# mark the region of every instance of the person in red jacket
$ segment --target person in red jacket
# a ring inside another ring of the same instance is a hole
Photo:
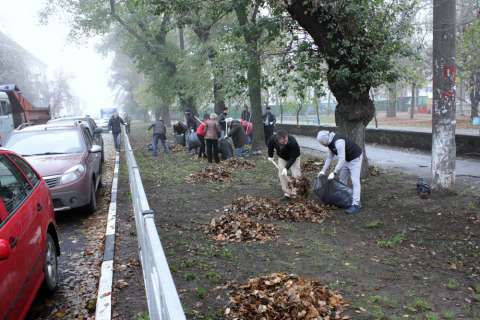
[[[246,144],[251,144],[252,140],[253,132],[253,126],[252,122],[251,122],[244,120],[240,120],[241,125],[243,128],[246,134],[248,139]]]
[[[205,114],[203,120],[197,128],[196,133],[200,141],[201,145],[199,149],[198,157],[199,159],[204,158],[206,158],[205,145],[206,125],[205,121],[210,119],[210,118],[209,114]]]

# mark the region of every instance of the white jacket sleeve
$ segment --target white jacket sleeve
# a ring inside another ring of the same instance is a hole
[[[335,146],[337,150],[337,155],[338,161],[336,167],[335,167],[334,171],[337,175],[340,171],[340,170],[344,165],[346,161],[345,156],[345,140],[341,139],[340,139],[335,142]]]
[[[329,149],[328,150],[328,155],[325,161],[323,168],[322,167],[321,172],[325,173],[329,168],[332,161],[334,157],[334,156],[333,152]]]

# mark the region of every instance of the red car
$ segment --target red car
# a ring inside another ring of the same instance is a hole
[[[53,205],[49,190],[45,182],[37,172],[21,157],[10,151],[0,148],[0,320],[23,319],[42,284],[48,290],[52,291],[56,289],[58,281],[58,258],[60,250],[53,209]]]

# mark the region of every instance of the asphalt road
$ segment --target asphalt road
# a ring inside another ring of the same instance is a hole
[[[103,166],[103,187],[97,193],[98,210],[94,214],[90,214],[81,209],[61,212],[56,214],[61,250],[61,255],[59,259],[59,266],[60,282],[57,291],[52,294],[40,291],[35,300],[26,319],[86,319],[94,316],[99,273],[100,273],[100,266],[103,256],[103,241],[110,198],[110,191],[113,174],[115,153],[112,144],[111,134],[104,134],[105,154],[105,162]]]

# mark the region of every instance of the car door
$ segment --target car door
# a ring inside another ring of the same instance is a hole
[[[35,275],[33,271],[37,269],[35,265],[39,263],[34,261],[37,256],[36,252],[28,251],[32,248],[28,241],[34,237],[31,232],[36,229],[32,226],[35,222],[34,217],[33,207],[30,202],[32,187],[25,177],[15,165],[2,153],[0,156],[0,197],[4,204],[5,210],[7,214],[0,223],[0,238],[3,243],[8,243],[10,252],[9,257],[0,262],[0,313],[1,319],[17,319],[23,311],[26,302],[29,298],[32,292],[27,290],[29,279],[32,281]]]
[[[94,153],[90,152],[89,151],[87,157],[87,162],[92,175],[94,174],[96,178],[95,185],[96,187],[98,184],[100,177],[101,155],[101,153],[99,152]],[[84,128],[83,131],[83,135],[87,146],[87,150],[91,149],[94,143],[93,144],[93,139],[88,129]]]

